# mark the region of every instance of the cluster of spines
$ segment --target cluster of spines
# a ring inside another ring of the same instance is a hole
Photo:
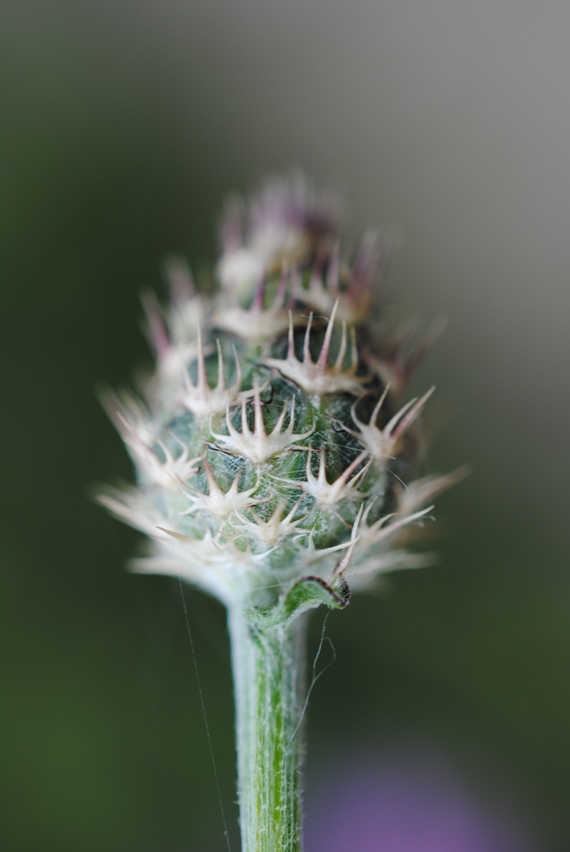
[[[106,494],[103,499],[111,510],[155,539],[156,547],[147,569],[185,575],[222,597],[235,581],[271,586],[278,586],[309,571],[325,581],[350,569],[353,579],[403,564],[415,564],[418,559],[384,547],[388,540],[396,544],[402,529],[421,520],[431,510],[431,498],[452,482],[450,477],[416,480],[415,423],[433,390],[393,409],[392,397],[399,399],[414,366],[432,341],[426,340],[414,354],[408,333],[374,350],[364,331],[374,299],[377,263],[369,236],[363,241],[352,266],[343,259],[328,216],[298,204],[289,216],[277,205],[272,216],[303,237],[294,253],[288,243],[276,263],[266,263],[258,283],[231,289],[231,254],[243,251],[245,238],[234,223],[225,229],[226,259],[219,294],[209,301],[196,293],[189,273],[179,264],[170,270],[172,301],[166,315],[154,299],[146,298],[147,325],[157,358],[157,374],[146,386],[146,407],[125,396],[112,404],[115,419],[139,472],[140,488]]]

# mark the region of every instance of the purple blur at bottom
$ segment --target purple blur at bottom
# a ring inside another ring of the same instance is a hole
[[[516,812],[494,794],[475,794],[460,772],[442,764],[404,758],[400,761],[355,763],[331,772],[308,806],[305,834],[306,852],[429,852],[537,852]]]

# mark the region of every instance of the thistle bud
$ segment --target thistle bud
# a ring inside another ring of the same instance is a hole
[[[156,358],[156,370],[144,386],[141,400],[122,392],[109,401],[110,410],[136,468],[137,486],[105,492],[100,499],[114,514],[150,537],[147,554],[133,563],[137,571],[180,576],[228,604],[248,612],[252,621],[284,622],[321,603],[340,609],[348,602],[352,588],[368,587],[382,571],[421,565],[422,557],[405,549],[410,530],[420,528],[432,509],[431,498],[453,481],[451,477],[416,478],[421,473],[422,417],[434,388],[405,402],[406,385],[413,367],[426,352],[426,340],[414,354],[407,328],[399,338],[379,339],[373,328],[384,264],[382,252],[368,233],[352,256],[342,250],[339,205],[332,197],[318,195],[299,179],[270,183],[248,203],[230,201],[220,227],[221,254],[216,269],[218,290],[207,296],[196,289],[189,271],[179,262],[169,265],[170,302],[165,308],[148,296],[144,301],[149,335]]]

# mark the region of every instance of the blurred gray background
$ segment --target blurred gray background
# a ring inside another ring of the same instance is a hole
[[[0,764],[6,810],[0,830],[3,848],[16,852],[221,850],[227,848],[177,585],[164,579],[131,577],[122,569],[138,538],[88,502],[92,483],[130,474],[128,461],[94,394],[99,382],[124,383],[148,357],[140,330],[140,289],[160,286],[159,262],[171,250],[187,254],[198,273],[214,261],[216,218],[228,190],[251,190],[266,173],[301,168],[318,183],[347,193],[349,233],[373,223],[405,234],[389,280],[395,316],[450,317],[449,327],[418,378],[418,389],[437,384],[437,398],[452,411],[430,452],[434,471],[470,462],[474,475],[440,500],[438,513],[448,533],[437,543],[443,561],[433,569],[393,577],[380,596],[363,597],[325,622],[337,659],[312,692],[309,728],[308,825],[313,839],[327,820],[327,785],[359,771],[358,755],[366,756],[366,778],[414,755],[452,768],[482,823],[510,815],[516,852],[527,848],[561,852],[570,848],[570,686],[570,580],[566,518],[569,465],[570,85],[570,5],[552,0],[323,2],[252,2],[4,0],[0,13],[1,133],[1,273],[3,440],[0,555],[2,706]],[[214,603],[189,590],[187,598],[231,841],[237,850],[231,689],[223,614]],[[360,844],[353,802],[346,798],[344,820],[354,822],[354,850]],[[491,840],[474,840],[469,852],[496,852]],[[316,650],[324,619],[317,615],[312,645]]]

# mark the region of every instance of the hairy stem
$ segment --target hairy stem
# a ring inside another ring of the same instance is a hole
[[[302,752],[302,716],[306,694],[304,674],[305,628],[306,617],[300,616],[288,623],[262,629],[249,625],[242,610],[237,608],[230,611],[229,622],[234,678],[237,723],[238,785],[242,852],[301,852],[301,798],[300,775]]]

